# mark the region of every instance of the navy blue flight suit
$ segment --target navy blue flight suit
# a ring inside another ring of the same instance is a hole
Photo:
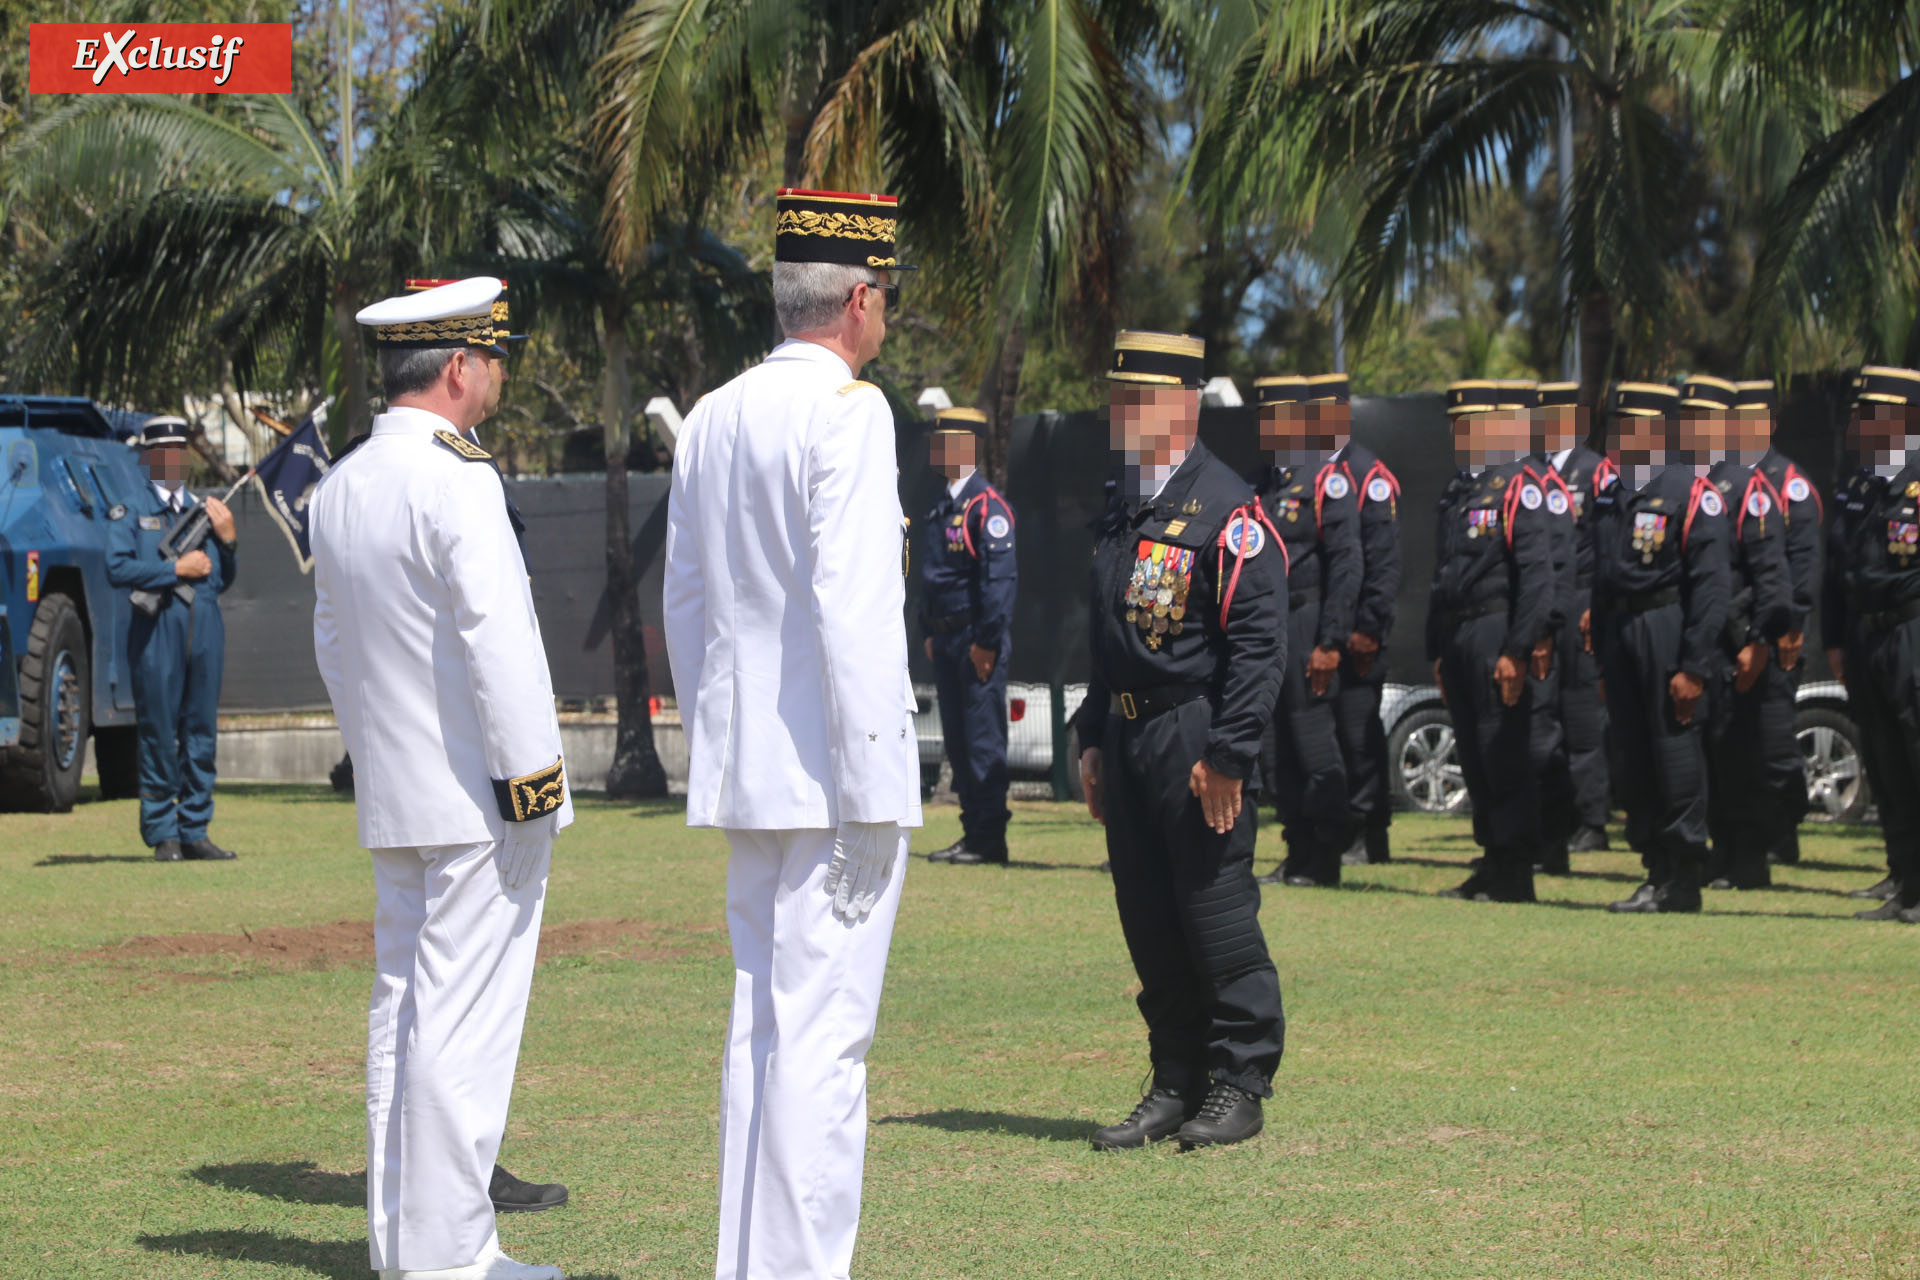
[[[1804,660],[1789,670],[1781,666],[1776,653],[1755,690],[1761,700],[1759,720],[1771,835],[1769,860],[1791,865],[1799,860],[1798,827],[1809,809],[1805,770],[1797,734],[1797,695],[1805,669]],[[1816,620],[1821,594],[1823,509],[1816,488],[1790,459],[1771,448],[1755,468],[1768,485],[1769,500],[1784,513],[1785,549],[1792,586],[1791,610],[1786,631],[1804,635]]]
[[[1920,464],[1910,463],[1892,480],[1864,471],[1843,485],[1829,541],[1823,612],[1823,642],[1843,649],[1849,707],[1861,736],[1862,756],[1880,817],[1891,879],[1900,886],[1892,903],[1908,911],[1920,905]]]
[[[1352,839],[1350,796],[1336,725],[1336,709],[1341,677],[1337,671],[1324,694],[1312,693],[1306,666],[1316,645],[1345,651],[1361,582],[1362,555],[1358,506],[1351,480],[1331,462],[1315,468],[1266,467],[1256,478],[1255,488],[1272,531],[1279,536],[1286,554],[1288,601],[1288,641],[1278,706],[1273,722],[1274,768],[1271,776],[1288,851],[1281,878],[1303,878],[1325,886],[1339,884],[1342,854]]]
[[[1456,893],[1514,902],[1534,901],[1533,866],[1539,843],[1539,799],[1530,747],[1532,717],[1530,681],[1524,681],[1517,705],[1505,707],[1493,678],[1498,658],[1508,655],[1525,673],[1536,641],[1557,627],[1558,604],[1553,562],[1553,532],[1544,491],[1527,476],[1522,461],[1494,465],[1477,475],[1460,471],[1443,494],[1437,520],[1436,564],[1427,629],[1427,655],[1440,662],[1443,688],[1472,805],[1474,836],[1486,853],[1481,867]]]
[[[1141,987],[1137,1002],[1147,1026],[1155,1086],[1196,1099],[1219,1081],[1267,1098],[1285,1043],[1280,985],[1258,921],[1259,893],[1252,867],[1257,827],[1257,797],[1245,795],[1238,820],[1227,834],[1214,833],[1188,783],[1197,760],[1257,791],[1259,747],[1271,719],[1287,654],[1286,582],[1282,556],[1250,509],[1257,499],[1237,475],[1198,443],[1155,498],[1114,497],[1099,522],[1091,574],[1089,691],[1075,718],[1081,744],[1102,747],[1105,832],[1120,920]]]
[[[172,839],[184,844],[205,839],[213,812],[217,734],[217,710],[224,660],[224,623],[217,599],[236,579],[236,549],[210,535],[202,545],[213,564],[208,577],[192,582],[193,602],[188,606],[173,593],[178,580],[172,565],[158,550],[164,535],[197,503],[183,491],[184,510],[176,515],[151,484],[144,484],[137,498],[110,521],[106,560],[109,583],[120,589],[157,591],[162,601],[155,617],[134,609],[128,645],[136,707],[141,835],[150,848]]]
[[[1702,480],[1698,489],[1691,468],[1677,465],[1659,472],[1637,493],[1617,477],[1596,497],[1594,630],[1601,655],[1631,847],[1640,853],[1649,879],[1639,892],[1675,910],[1697,910],[1708,835],[1706,765],[1703,728],[1711,712],[1710,697],[1729,598],[1728,546],[1731,530],[1718,492]],[[1684,670],[1708,686],[1688,724],[1680,724],[1670,695],[1670,678]]]
[[[1556,468],[1573,505],[1575,540],[1574,602],[1563,621],[1558,659],[1559,716],[1571,789],[1573,827],[1603,833],[1611,810],[1610,775],[1607,751],[1607,717],[1599,686],[1598,637],[1590,630],[1584,639],[1580,627],[1581,613],[1590,611],[1595,578],[1594,497],[1612,482],[1616,472],[1609,458],[1583,445],[1575,445]]]
[[[1739,650],[1755,642],[1776,646],[1791,622],[1792,586],[1787,557],[1785,519],[1756,469],[1723,460],[1708,471],[1734,529],[1729,542],[1730,595],[1709,722],[1709,824],[1713,845],[1707,878],[1743,889],[1769,884],[1767,853],[1777,837],[1777,809],[1767,784],[1766,740],[1762,720],[1769,705],[1765,683],[1768,672],[1779,671],[1770,654],[1757,683],[1743,694],[1736,687],[1736,660]]]
[[[1363,830],[1368,863],[1390,861],[1388,833],[1392,812],[1386,733],[1380,714],[1387,667],[1387,650],[1395,620],[1395,606],[1403,569],[1398,517],[1399,483],[1393,473],[1365,445],[1351,441],[1333,455],[1357,498],[1362,555],[1361,579],[1351,629],[1378,642],[1381,651],[1368,659],[1344,646],[1334,716],[1346,773],[1352,818]]]
[[[957,497],[946,491],[928,515],[922,560],[923,588],[920,624],[930,641],[943,738],[952,769],[966,845],[970,850],[1004,860],[1009,818],[1007,760],[1008,727],[1006,703],[1011,623],[1017,590],[1014,512],[977,470],[963,482]],[[973,644],[997,655],[987,681],[979,681],[969,653]]]

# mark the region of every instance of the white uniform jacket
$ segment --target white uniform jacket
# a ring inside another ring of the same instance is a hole
[[[689,752],[688,825],[752,829],[832,828],[842,821],[920,823],[919,774],[904,619],[903,534],[892,412],[879,389],[855,380],[843,359],[818,344],[789,340],[753,368],[704,398],[691,413],[678,441],[669,506],[664,594],[666,642]]]
[[[314,627],[316,660],[353,762],[360,842],[367,848],[433,846],[501,839],[506,825],[494,783],[539,776],[561,760],[559,731],[547,661],[524,564],[505,510],[501,480],[484,454],[463,455],[435,433],[455,434],[453,424],[423,409],[397,408],[375,418],[370,438],[335,464],[313,493],[310,514],[316,600]],[[570,794],[558,809],[560,827],[572,821]]]

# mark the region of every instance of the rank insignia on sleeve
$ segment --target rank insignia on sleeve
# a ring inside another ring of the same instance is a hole
[[[493,455],[468,439],[453,432],[442,429],[434,431],[434,438],[441,445],[463,459],[469,461],[489,461]]]
[[[557,811],[567,798],[562,760],[557,759],[552,765],[537,772],[504,781],[495,779],[493,785],[502,818],[513,822],[525,821]]]
[[[1183,519],[1177,519],[1168,523],[1165,530],[1166,537],[1177,537],[1187,528],[1187,521]]]
[[[862,388],[874,387],[876,385],[863,380],[855,380],[840,388],[836,394],[843,396],[848,395]]]

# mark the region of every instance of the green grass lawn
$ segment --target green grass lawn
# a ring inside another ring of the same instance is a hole
[[[1881,855],[1870,831],[1815,833],[1777,891],[1711,895],[1705,916],[1616,918],[1596,908],[1638,881],[1626,854],[1580,857],[1577,877],[1543,879],[1537,908],[1437,901],[1473,852],[1463,821],[1405,818],[1394,829],[1402,864],[1351,872],[1345,890],[1268,890],[1263,917],[1290,1011],[1289,1045],[1262,1139],[1236,1150],[1098,1155],[1085,1136],[1131,1108],[1147,1064],[1097,830],[1071,807],[1018,805],[1013,869],[911,866],[871,1071],[871,1139],[857,1276],[904,1277],[1920,1277],[1920,1125],[1911,1088],[1920,1056],[1920,928],[1854,923],[1844,891],[1878,879]],[[317,789],[224,787],[214,836],[243,854],[237,864],[160,866],[145,858],[132,803],[92,803],[67,816],[0,817],[0,1277],[365,1277],[362,1081],[372,884],[348,805]],[[559,848],[504,1163],[523,1176],[572,1184],[570,1208],[501,1224],[507,1250],[582,1277],[705,1277],[712,1267],[719,1056],[731,978],[723,920],[723,839],[684,828],[675,806],[632,809],[588,800]],[[918,848],[955,839],[957,812],[936,807]],[[1267,830],[1261,867],[1278,855],[1277,829]]]

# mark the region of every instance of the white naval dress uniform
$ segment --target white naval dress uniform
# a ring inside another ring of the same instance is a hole
[[[374,419],[370,438],[334,465],[311,499],[316,657],[354,765],[359,839],[374,855],[376,975],[371,1002],[367,1070],[369,1232],[373,1268],[421,1270],[466,1266],[497,1246],[488,1183],[505,1124],[535,956],[547,873],[542,864],[515,890],[507,889],[496,857],[507,826],[496,780],[541,779],[560,761],[560,740],[548,667],[526,575],[493,466],[435,437],[455,427],[427,411],[398,407]],[[545,820],[556,829],[572,821],[569,799]]]
[[[718,1280],[826,1280],[848,1276],[857,1230],[866,1135],[865,1066],[904,876],[908,827],[920,825],[919,774],[904,620],[903,537],[892,414],[880,390],[854,379],[843,359],[818,344],[788,340],[757,366],[701,400],[679,438],[670,497],[664,596],[666,641],[690,756],[688,823],[725,829],[730,845],[727,908],[736,972],[722,1083]],[[868,919],[856,924],[836,917],[824,885],[838,822],[899,823],[894,872]]]

